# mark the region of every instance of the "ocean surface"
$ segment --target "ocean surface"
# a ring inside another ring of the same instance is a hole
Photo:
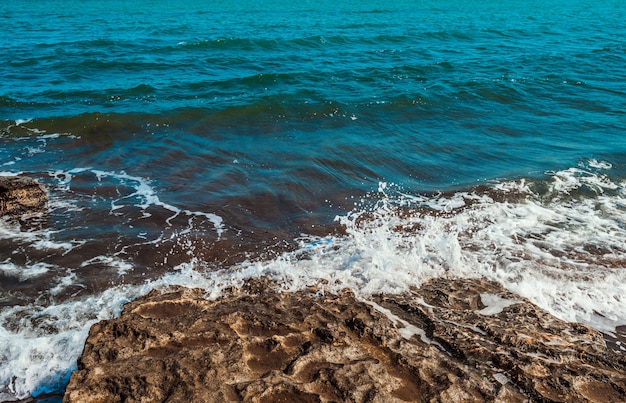
[[[34,398],[55,402],[63,392],[92,323],[118,315],[124,303],[156,287],[178,284],[205,288],[210,298],[250,277],[269,275],[291,290],[326,279],[329,291],[350,287],[363,297],[380,292],[401,292],[437,277],[479,277],[495,280],[564,320],[582,322],[610,335],[626,322],[626,1],[547,0],[541,1],[450,0],[378,1],[187,0],[35,1],[3,0],[0,11],[0,175],[29,175],[47,187],[50,212],[24,224],[0,220],[0,401]]]

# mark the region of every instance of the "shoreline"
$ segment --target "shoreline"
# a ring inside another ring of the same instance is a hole
[[[324,283],[298,291],[275,291],[275,282],[262,278],[248,281],[243,288],[230,288],[214,301],[206,299],[202,290],[180,287],[156,290],[125,305],[122,315],[118,318],[100,322],[92,327],[79,362],[79,369],[73,373],[64,398],[64,402],[89,401],[97,396],[113,398],[118,393],[132,399],[147,396],[212,401],[221,398],[238,401],[271,401],[281,397],[306,401],[331,401],[339,399],[411,401],[418,398],[445,397],[448,401],[486,400],[555,399],[560,396],[587,402],[626,399],[626,354],[610,351],[602,334],[582,324],[561,321],[522,298],[489,281],[461,279],[435,279],[405,294],[375,296],[366,302],[347,289],[337,294],[324,292]]]

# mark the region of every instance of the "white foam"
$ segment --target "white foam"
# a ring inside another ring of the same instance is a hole
[[[578,189],[582,187],[587,187],[596,192],[603,193],[607,190],[614,190],[618,188],[618,184],[614,183],[604,174],[595,174],[592,172],[579,168],[571,168],[566,170],[557,172],[553,174],[553,181],[551,185],[551,190],[564,194],[568,193],[575,189]],[[592,165],[597,167],[605,165],[599,164]]]
[[[79,286],[84,287],[78,280],[77,276],[73,271],[67,270],[64,276],[57,276],[56,281],[57,279],[57,284],[49,289],[49,294],[54,296],[58,295],[65,290],[70,287],[74,287]]]
[[[84,244],[86,241],[75,241],[61,242],[55,241],[49,238],[53,231],[44,232],[46,239],[38,239],[34,241],[31,245],[36,248],[40,250],[62,250],[66,253],[78,246]]]
[[[0,219],[0,240],[5,239],[26,243],[35,248],[41,250],[57,250],[64,254],[85,243],[87,241],[81,240],[57,241],[54,238],[59,231],[48,229],[22,231],[20,223],[12,222]]]
[[[612,164],[606,161],[599,161],[595,159],[591,159],[587,161],[585,162],[587,163],[581,163],[580,165],[584,167],[587,166],[591,168],[609,170],[612,168]]]
[[[64,192],[70,192],[70,184],[74,176],[89,170],[89,168],[76,168],[71,170],[65,171],[61,170],[53,171],[49,171],[48,175],[56,180],[56,190]]]
[[[144,217],[149,217],[150,215],[146,210],[152,206],[156,206],[161,207],[173,213],[166,221],[166,225],[171,225],[172,220],[182,214],[190,216],[188,229],[190,232],[193,228],[192,217],[203,217],[209,220],[213,225],[219,238],[224,231],[223,218],[215,214],[199,211],[194,211],[183,209],[161,201],[155,190],[151,185],[148,179],[136,176],[129,175],[124,172],[109,172],[98,170],[91,170],[97,177],[99,181],[106,177],[110,177],[118,180],[125,184],[130,183],[135,191],[130,194],[121,196],[121,197],[111,201],[111,211],[122,208],[125,201],[135,201],[133,205],[143,210]]]
[[[22,281],[34,278],[42,275],[46,273],[55,267],[55,266],[46,263],[40,262],[24,266],[17,265],[7,260],[3,261],[5,262],[0,263],[0,272],[8,276],[15,277]]]
[[[422,196],[399,192],[389,185],[381,185],[376,204],[359,206],[355,211],[336,218],[346,229],[346,235],[320,237],[303,235],[299,240],[300,247],[268,261],[247,261],[229,268],[205,272],[205,264],[195,258],[157,279],[138,287],[116,286],[98,295],[47,307],[34,305],[4,309],[0,316],[0,399],[23,398],[62,384],[75,364],[91,323],[118,315],[123,303],[162,285],[178,285],[205,288],[208,298],[217,297],[226,287],[242,285],[245,279],[266,275],[277,280],[284,290],[296,290],[325,280],[326,291],[340,291],[347,286],[366,301],[371,294],[403,292],[436,277],[484,278],[496,281],[564,320],[583,322],[607,333],[626,322],[626,226],[623,219],[626,206],[626,183],[614,181],[593,169],[611,169],[601,161],[582,168],[552,173],[547,182],[547,193],[533,193],[534,183],[522,180],[503,183],[494,187],[499,199],[508,192],[524,194],[509,201],[495,201],[488,192],[463,192],[453,195]],[[183,210],[159,201],[150,186],[142,187],[137,178],[117,173],[135,189],[134,196],[116,200],[118,204],[170,206],[173,214],[188,214]],[[482,314],[493,314],[516,301],[485,293],[481,298],[486,307]],[[382,307],[384,312],[401,328],[405,337],[423,336],[419,328],[410,327]],[[73,281],[68,274],[56,280],[61,287]],[[498,381],[507,382],[503,374]]]
[[[481,293],[480,295],[482,303],[486,306],[477,312],[483,315],[492,315],[500,313],[506,308],[512,305],[516,304],[521,303],[521,301],[504,298],[498,295],[486,293]]]
[[[46,152],[49,142],[61,138],[66,138],[75,139],[79,137],[69,133],[47,133],[39,129],[23,126],[23,124],[30,122],[30,119],[26,120],[16,120],[14,125],[7,128],[21,126],[19,132],[27,135],[15,136],[11,136],[10,140],[14,142],[19,142],[21,146],[10,154],[10,157],[14,160],[3,162],[0,166],[6,166],[13,165],[17,162]]]
[[[61,390],[68,378],[71,370],[75,368],[77,357],[81,350],[90,326],[98,320],[110,317],[119,312],[120,304],[123,300],[119,294],[119,290],[109,290],[101,295],[49,307],[35,306],[15,307],[1,311],[0,320],[3,325],[0,330],[0,400],[13,400],[48,392]],[[16,330],[15,320],[19,320]]]
[[[100,170],[89,167],[78,167],[70,170],[49,171],[49,175],[55,182],[54,191],[51,193],[49,207],[54,210],[60,210],[64,213],[82,211],[89,208],[92,202],[100,203],[105,199],[89,194],[85,195],[72,189],[72,183],[77,176],[84,175],[90,176],[95,175],[97,182],[106,182],[106,186],[115,186],[116,194],[109,196],[108,203],[110,203],[109,214],[113,217],[123,217],[130,210],[140,213],[139,220],[151,217],[155,208],[165,210],[171,213],[163,222],[164,229],[172,229],[175,219],[177,226],[186,221],[186,227],[176,227],[171,237],[175,237],[194,232],[201,226],[208,224],[213,227],[219,240],[225,230],[225,226],[221,217],[213,213],[180,208],[174,205],[162,201],[150,179],[128,174],[123,171],[117,172]],[[163,240],[162,234],[155,240],[148,239],[145,232],[136,235],[145,244],[150,244]],[[34,245],[39,248],[69,247],[70,245],[55,244],[42,241]],[[128,228],[132,228],[136,223],[132,221],[123,224]],[[73,240],[71,244],[75,246]]]
[[[85,267],[94,264],[102,264],[112,268],[116,269],[119,275],[123,275],[129,271],[133,268],[132,264],[118,257],[114,256],[98,256],[91,259],[84,261],[81,265],[81,267]]]
[[[485,278],[496,281],[564,320],[583,322],[605,332],[611,332],[618,325],[626,323],[626,273],[624,269],[626,250],[626,228],[623,219],[626,202],[625,184],[614,182],[589,170],[568,170],[555,173],[548,180],[550,198],[531,192],[532,184],[526,181],[507,182],[498,188],[525,194],[521,201],[495,201],[487,194],[460,193],[450,196],[411,196],[393,194],[390,185],[382,184],[378,189],[386,193],[372,208],[362,208],[336,219],[348,229],[345,237],[302,237],[300,250],[266,262],[245,262],[238,269],[251,275],[269,274],[283,282],[286,288],[296,289],[321,278],[329,281],[329,288],[351,287],[362,295],[384,292],[403,292],[434,277],[450,277]],[[398,207],[425,208],[435,212],[467,205],[452,214],[398,214]],[[596,192],[592,195],[573,199],[567,197],[568,193],[583,187]]]
[[[5,177],[10,177],[23,174],[23,172],[21,171],[14,172],[12,171],[0,171],[0,176]]]
[[[409,340],[415,336],[419,336],[424,343],[438,345],[443,351],[443,347],[438,343],[434,342],[429,338],[424,330],[400,318],[389,310],[372,301],[366,300],[362,301],[372,306],[376,310],[383,314],[393,321],[399,332],[404,339]]]
[[[180,266],[175,271],[141,286],[119,286],[108,289],[101,294],[48,306],[31,305],[8,308],[0,312],[0,392],[0,401],[23,399],[27,397],[62,390],[67,381],[72,370],[76,368],[76,361],[81,352],[90,327],[98,321],[111,318],[120,314],[124,303],[145,294],[156,287],[178,285],[189,287],[197,287],[213,290],[218,294],[232,282],[242,282],[243,278],[237,274],[231,277],[222,272],[205,275],[196,270],[197,260]],[[58,283],[60,288],[76,284],[71,272]]]
[[[30,135],[28,136],[17,137],[13,137],[14,140],[19,141],[30,141],[34,140],[44,145],[47,145],[47,140],[62,138],[62,137],[75,139],[80,137],[70,133],[47,133],[42,130],[34,128],[26,128]],[[18,126],[24,123],[26,123],[29,121],[24,121],[21,123],[19,123],[15,126]]]

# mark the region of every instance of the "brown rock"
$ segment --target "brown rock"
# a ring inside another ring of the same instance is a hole
[[[0,177],[0,216],[5,215],[12,219],[19,219],[24,215],[38,213],[45,211],[48,199],[44,187],[29,177],[23,176],[13,176],[11,177]]]
[[[626,401],[626,356],[608,349],[601,333],[582,325],[563,322],[494,283],[477,280],[454,280],[438,279],[406,294],[378,296],[371,301],[363,301],[347,290],[338,295],[321,292],[321,286],[297,292],[276,292],[270,280],[255,280],[242,289],[232,289],[216,301],[205,300],[201,290],[180,288],[168,292],[156,291],[126,305],[121,318],[100,322],[92,327],[79,363],[79,369],[73,373],[63,402],[167,401],[172,402],[394,402],[407,401],[484,402],[523,402],[532,401],[597,402]]]

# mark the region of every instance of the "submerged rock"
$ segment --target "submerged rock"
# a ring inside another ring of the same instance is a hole
[[[601,333],[580,324],[563,322],[494,283],[477,280],[454,280],[438,279],[404,295],[383,295],[364,302],[348,290],[340,294],[322,293],[322,286],[296,292],[276,292],[270,280],[255,280],[242,289],[233,289],[215,301],[205,300],[202,290],[179,288],[166,292],[158,290],[126,305],[120,318],[100,322],[92,327],[76,371],[72,375],[64,398],[65,402],[163,401],[178,402],[324,402],[477,401],[522,402],[526,401],[601,402],[626,401],[626,355],[608,349]]]
[[[8,177],[0,177],[0,216],[7,216],[11,219],[20,219],[25,215],[40,213],[45,211],[47,206],[48,198],[44,187],[30,177],[22,176],[12,176]]]

